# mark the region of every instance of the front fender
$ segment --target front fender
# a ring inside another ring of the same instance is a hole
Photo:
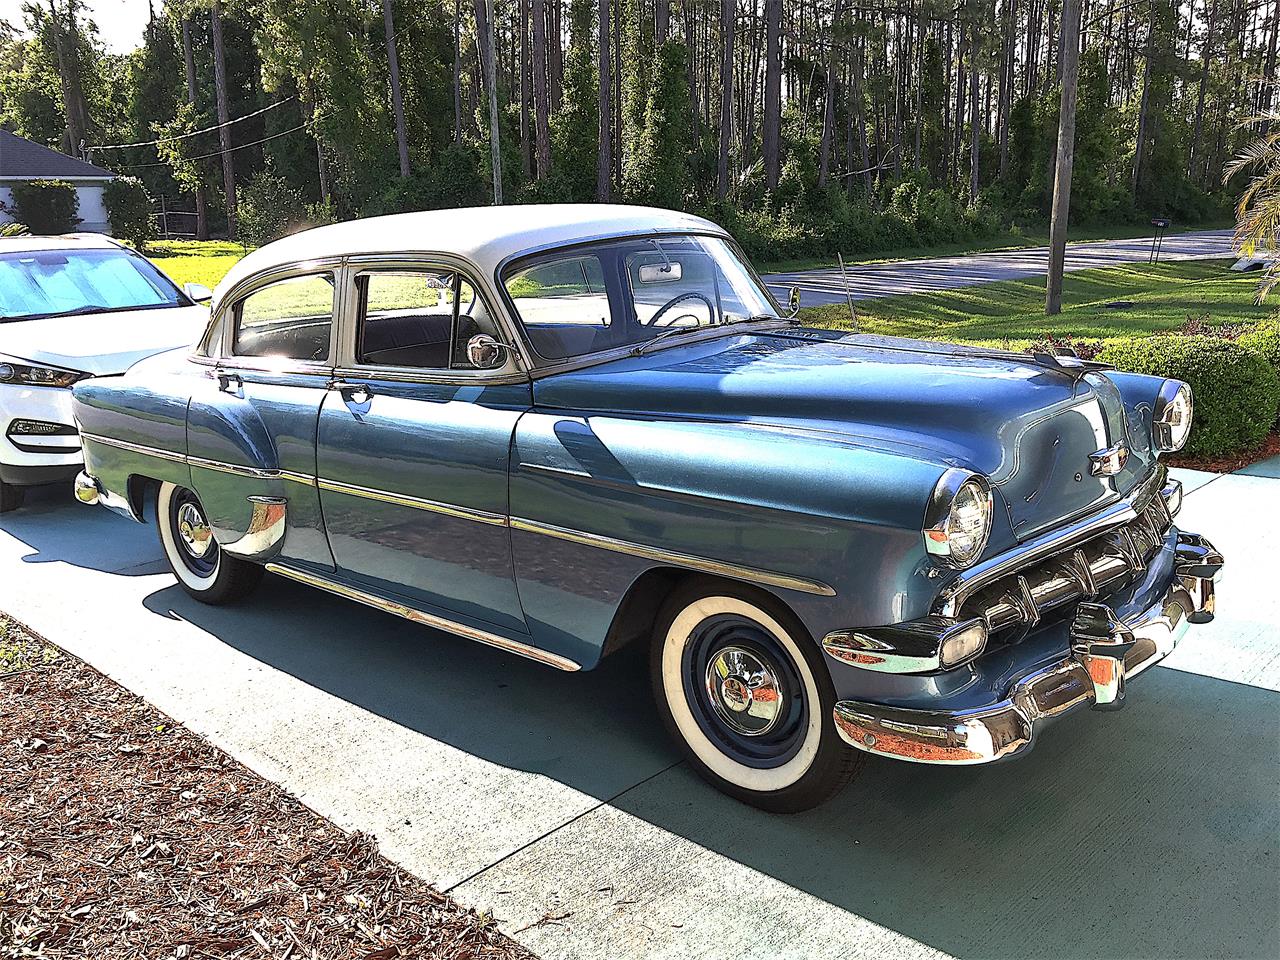
[[[517,576],[530,627],[599,641],[629,584],[655,566],[689,567],[753,582],[783,598],[817,638],[842,625],[887,623],[924,615],[938,591],[937,569],[923,549],[921,529],[928,498],[948,465],[864,445],[843,436],[748,422],[673,421],[532,412],[517,424],[512,460],[511,509]],[[689,562],[711,559],[720,569]]]

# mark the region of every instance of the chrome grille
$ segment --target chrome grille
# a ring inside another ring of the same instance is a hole
[[[964,601],[958,612],[958,619],[983,618],[995,640],[1015,640],[1055,611],[1078,601],[1104,596],[1134,581],[1144,573],[1152,557],[1157,553],[1173,523],[1164,496],[1158,492],[1133,519],[1067,551],[999,578]]]

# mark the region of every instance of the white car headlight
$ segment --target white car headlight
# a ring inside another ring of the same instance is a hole
[[[65,369],[26,364],[0,356],[0,384],[13,384],[26,386],[69,387],[79,380],[87,378],[89,374]]]
[[[944,474],[936,486],[927,509],[923,533],[926,551],[956,567],[967,567],[976,561],[983,552],[990,534],[992,517],[992,496],[989,482],[981,476],[952,468]]]
[[[1191,388],[1187,383],[1176,380],[1166,380],[1161,389],[1153,409],[1152,439],[1157,452],[1174,452],[1183,448],[1189,435],[1193,417],[1193,398]]]

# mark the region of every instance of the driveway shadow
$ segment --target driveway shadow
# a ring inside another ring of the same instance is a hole
[[[789,818],[765,815],[717,794],[683,766],[662,732],[649,692],[645,650],[629,647],[589,674],[565,674],[269,576],[255,599],[238,607],[209,608],[172,587],[150,595],[144,604],[160,615],[188,620],[244,653],[394,722],[497,764],[543,774],[816,897],[954,955],[990,957],[1135,957],[1274,956],[1280,933],[1275,907],[1280,891],[1280,694],[1158,667],[1136,683],[1128,707],[1119,714],[1081,713],[1048,730],[1036,750],[1020,761],[983,768],[947,769],[873,759],[850,789],[820,809]],[[592,863],[600,841],[585,824],[557,842],[581,846],[579,862]]]
[[[30,547],[33,552],[22,557],[24,563],[63,563],[117,575],[136,576],[161,572],[168,569],[163,559],[154,526],[139,524],[102,508],[91,508],[75,502],[70,484],[55,484],[29,488],[23,508],[0,516],[0,530]]]

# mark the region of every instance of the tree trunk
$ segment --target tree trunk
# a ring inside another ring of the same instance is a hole
[[[184,17],[182,23],[183,51],[188,99],[192,106],[198,110],[198,87],[191,33],[191,24],[190,17]],[[202,169],[198,166],[199,180],[195,189],[196,221],[196,235],[199,240],[209,239],[207,198]],[[196,161],[197,165],[204,161]]]
[[[766,24],[763,138],[763,151],[767,189],[773,190],[777,188],[780,176],[781,73],[782,68],[781,55],[782,0],[764,0]]]
[[[461,14],[460,5],[461,0],[454,0],[454,9],[452,37],[453,41],[453,60],[452,77],[454,112],[454,124],[453,141],[455,145],[461,145],[462,139],[462,123],[463,111],[461,89],[461,62],[460,29]]]
[[[1080,46],[1079,36],[1081,12],[1080,7],[1081,0],[1063,0],[1061,32],[1062,39],[1060,120],[1055,171],[1050,244],[1050,256],[1046,292],[1046,315],[1058,315],[1061,311],[1062,286],[1073,166],[1078,74]]]
[[[410,169],[408,149],[397,47],[392,8],[392,0],[383,0],[383,15],[390,80],[400,172],[401,177],[410,177]]]
[[[562,0],[549,0],[549,44],[548,49],[550,64],[550,109],[554,112],[558,112],[562,102],[563,80],[563,43],[562,20]]]
[[[668,39],[670,26],[670,0],[655,0],[654,13],[654,27],[655,49],[660,46]]]
[[[701,111],[697,88],[694,62],[695,42],[694,23],[690,0],[683,0],[682,8],[686,55],[687,82],[689,87],[693,142],[695,146],[701,142]]]
[[[829,177],[835,122],[834,95],[836,79],[837,45],[835,40],[837,27],[841,13],[841,0],[835,0],[832,25],[829,35],[829,40],[823,112],[823,126],[820,144],[818,181],[817,185],[820,190],[826,187]]]
[[[970,144],[970,203],[976,201],[979,189],[979,163],[981,138],[979,84],[980,76],[978,66],[979,49],[978,26],[975,10],[975,15],[970,26],[969,62]]]
[[[62,95],[66,127],[64,149],[69,155],[81,158],[84,144],[87,137],[87,110],[84,100],[81,81],[76,18],[76,0],[67,0],[64,25],[53,0],[49,0],[50,22],[53,31],[57,64]]]
[[[723,201],[728,194],[729,158],[733,120],[733,77],[736,11],[736,0],[721,0],[721,30],[722,52],[720,75],[720,116],[719,149],[717,165],[717,198]]]
[[[482,84],[486,95],[489,119],[489,135],[494,205],[503,204],[503,193],[499,120],[497,93],[497,69],[493,31],[491,0],[475,0],[476,44]]]
[[[612,163],[611,149],[612,145],[612,89],[610,35],[610,0],[598,0],[598,62],[599,78],[598,101],[598,128],[599,148],[597,168],[597,201],[607,202],[611,197]]]
[[[520,90],[520,109],[519,113],[522,174],[526,181],[530,178],[532,170],[530,134],[530,109],[531,87],[530,64],[528,37],[530,15],[529,0],[520,0],[519,5],[520,24],[519,28]]]
[[[1152,0],[1146,47],[1146,58],[1140,104],[1132,179],[1132,190],[1136,196],[1142,176],[1148,122],[1147,111],[1149,99],[1149,90],[1155,30],[1154,1]]]
[[[548,66],[546,26],[547,22],[545,0],[532,0],[533,26],[533,72],[535,136],[535,175],[537,180],[543,180],[549,175],[551,164],[549,133]]]
[[[211,8],[211,27],[213,43],[217,113],[219,121],[219,136],[224,186],[224,193],[229,239],[236,239],[238,233],[236,217],[237,198],[232,153],[229,109],[227,92],[224,41],[221,17],[221,0],[213,0]]]

